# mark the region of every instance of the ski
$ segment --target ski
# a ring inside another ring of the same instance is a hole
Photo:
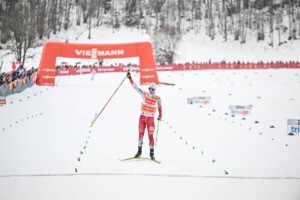
[[[158,164],[162,164],[160,163],[162,162],[155,159],[149,159],[149,160]]]
[[[161,164],[161,161],[160,161],[153,159],[142,157],[137,157],[139,158],[133,157],[129,157],[131,158],[119,159],[121,161],[141,161],[146,160],[154,162],[158,164]]]

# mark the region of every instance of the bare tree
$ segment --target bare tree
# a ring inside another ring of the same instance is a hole
[[[120,2],[117,0],[112,0],[112,5],[110,9],[111,15],[112,16],[111,19],[111,24],[113,28],[114,29],[118,30],[121,25],[121,20],[120,7],[119,9],[120,5]]]
[[[57,21],[58,13],[57,15],[58,11],[58,0],[55,0],[47,2],[49,3],[49,10],[50,8],[49,15],[49,26],[51,27],[49,27],[54,34],[56,34],[57,30]]]
[[[274,45],[274,11],[273,6],[274,8],[273,1],[274,0],[269,0],[269,7],[268,5],[269,9],[269,33],[270,41],[269,45],[273,47]]]
[[[227,36],[228,38],[227,33],[227,27],[228,29],[227,24],[227,0],[222,0],[222,10],[223,16],[222,14],[223,20],[223,35],[225,43],[227,40]]]
[[[178,14],[178,22],[177,29],[179,33],[181,32],[182,20],[184,18],[185,14],[185,9],[184,0],[177,0]]]
[[[297,8],[297,14],[298,28],[298,36],[300,36],[300,1],[298,1]]]
[[[55,34],[62,29],[66,30],[74,24],[79,25],[83,22],[87,25],[89,31],[88,38],[91,38],[91,31],[94,26],[106,24],[117,30],[121,25],[132,27],[145,29],[151,36],[163,32],[169,32],[172,28],[176,27],[176,34],[183,34],[187,31],[194,30],[195,34],[199,33],[203,23],[205,33],[213,40],[217,34],[221,34],[225,42],[232,38],[242,43],[246,42],[247,33],[257,33],[257,41],[263,41],[266,37],[269,45],[274,46],[275,41],[274,32],[278,35],[278,46],[287,41],[287,39],[294,40],[300,35],[300,0],[191,0],[187,1],[183,0],[126,0],[122,1],[118,0],[28,0],[24,1],[16,0],[0,0],[0,42],[8,44],[8,41],[13,40],[15,45],[14,51],[19,52],[17,57],[20,59],[24,53],[19,53],[25,51],[27,46],[34,44],[35,38],[42,39],[46,37],[50,38],[51,34]]]
[[[192,19],[195,19],[195,23],[193,23],[193,27],[194,27],[196,33],[198,33],[200,31],[202,16],[202,5],[201,7],[202,3],[202,0],[194,0],[192,7],[192,13],[194,10],[194,18]]]
[[[275,11],[275,30],[277,30],[278,38],[278,46],[282,45],[281,44],[281,32],[283,28],[283,2],[284,1],[280,0],[278,5],[279,5]]]
[[[88,6],[90,2],[89,0],[82,0],[80,4],[81,6],[83,18],[83,23],[88,23],[89,13]]]
[[[162,28],[158,30],[156,30],[154,35],[152,39],[154,48],[154,52],[155,56],[157,62],[163,64],[169,63],[173,63],[175,54],[175,50],[179,40],[180,40],[180,34],[175,27],[169,27],[167,28]]]
[[[72,3],[68,1],[64,1],[63,4],[63,26],[66,31],[70,26],[71,24],[70,19],[71,13],[71,9],[73,5]]]
[[[36,25],[37,23],[35,19],[36,19],[36,7],[32,4],[25,4],[27,3],[22,1],[14,4],[11,8],[15,12],[8,12],[7,15],[7,20],[5,26],[10,30],[12,35],[13,41],[12,45],[8,47],[15,55],[17,60],[22,62],[23,63],[25,62],[27,50],[32,46],[36,39],[34,34],[31,34],[36,31]]]
[[[129,26],[130,27],[137,25],[137,16],[138,18],[137,9],[137,0],[126,0],[125,7],[125,25]]]
[[[265,39],[264,26],[265,26],[264,19],[263,2],[261,1],[258,2],[258,7],[256,19],[257,27],[258,31],[257,38],[258,41],[263,40]]]
[[[96,5],[97,7],[97,1],[99,0],[88,0],[90,1],[88,5],[88,15],[87,13],[88,19],[88,28],[89,32],[88,35],[88,39],[91,39],[91,32],[92,24],[92,20],[96,12],[97,8]]]
[[[5,1],[0,1],[0,42],[2,43],[6,43],[10,38],[9,30],[6,28],[5,28],[7,20],[7,13],[10,9],[11,6]]]
[[[296,31],[297,33],[296,26],[296,7],[295,9],[296,5],[296,0],[289,0],[288,3],[288,10],[289,26],[289,36],[288,38],[289,40],[296,39]]]
[[[82,11],[80,3],[76,2],[75,5],[75,11],[76,21],[76,25],[80,26],[81,24],[82,15]]]
[[[161,11],[164,4],[165,4],[166,0],[152,0],[150,3],[151,6],[155,14],[155,18],[156,22],[155,25],[155,29],[159,28],[158,27],[159,22],[160,18]]]
[[[206,9],[205,16],[207,28],[207,32],[209,36],[213,41],[215,37],[216,32],[215,34],[215,21],[214,8],[215,10],[214,5],[215,7],[214,2],[214,0],[206,0]]]
[[[41,39],[45,36],[46,32],[45,28],[46,30],[47,26],[46,28],[47,12],[46,11],[47,2],[46,0],[42,0],[38,3],[36,19],[37,21],[37,27],[38,38]]]
[[[240,26],[241,28],[240,33],[241,37],[241,41],[240,41],[242,44],[246,42],[247,31],[246,22],[248,20],[246,20],[248,16],[248,9],[245,8],[246,6],[244,2],[245,1],[241,1],[240,6]]]

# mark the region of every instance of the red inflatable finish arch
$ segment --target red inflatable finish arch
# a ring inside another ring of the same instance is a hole
[[[46,42],[44,46],[40,63],[37,78],[37,85],[47,85],[53,86],[55,83],[56,65],[56,57],[78,58],[93,59],[118,58],[139,57],[140,63],[140,84],[148,84],[152,82],[159,83],[158,78],[155,61],[153,54],[152,47],[150,42],[139,42],[135,43],[115,44],[84,44],[74,43],[52,42]]]

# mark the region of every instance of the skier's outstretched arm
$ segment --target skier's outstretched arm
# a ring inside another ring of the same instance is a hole
[[[129,80],[134,89],[141,95],[145,94],[144,93],[144,91],[138,87],[134,81],[133,80],[131,76],[131,74],[129,70],[128,69],[127,76],[127,77]]]

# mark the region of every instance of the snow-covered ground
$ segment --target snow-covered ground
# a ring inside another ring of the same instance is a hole
[[[159,72],[159,79],[173,83],[177,86],[159,86],[156,93],[162,97],[163,113],[163,121],[159,124],[158,143],[155,149],[156,157],[163,162],[159,164],[148,161],[122,162],[118,159],[129,157],[137,152],[138,121],[141,98],[126,80],[102,113],[91,129],[90,124],[96,114],[101,110],[126,75],[122,73],[109,73],[97,74],[94,81],[90,81],[90,75],[63,77],[57,77],[55,87],[45,87],[33,86],[22,93],[7,97],[8,104],[0,108],[0,199],[6,200],[29,199],[142,199],[181,199],[276,200],[298,200],[300,196],[300,143],[299,136],[287,136],[287,119],[300,119],[300,77],[299,70],[216,70],[181,72]],[[253,105],[251,115],[242,120],[242,116],[232,117],[229,113],[229,105]],[[200,106],[187,104],[187,99],[199,96],[210,96],[212,103]],[[149,157],[148,139],[145,134],[143,152],[143,157]],[[138,83],[138,78],[133,78]]]
[[[96,114],[101,110],[126,75],[122,73],[109,73],[97,74],[95,81],[90,81],[90,75],[67,77],[56,77],[56,87],[44,87],[34,86],[19,94],[7,96],[7,105],[0,107],[0,200],[38,199],[179,199],[280,200],[300,200],[300,143],[299,136],[287,136],[287,119],[300,119],[300,70],[279,69],[281,70],[212,70],[183,72],[159,72],[159,79],[164,82],[176,83],[176,86],[158,86],[157,94],[162,97],[163,111],[163,121],[159,124],[158,143],[155,149],[157,159],[163,162],[158,164],[147,161],[133,162],[122,162],[118,159],[129,157],[135,154],[137,150],[138,119],[141,99],[126,80],[100,116],[92,129],[90,124]],[[210,41],[202,35],[195,35],[191,33],[184,36],[176,51],[176,62],[209,61],[235,61],[239,60],[250,61],[284,61],[297,60],[300,45],[296,42],[285,44],[279,48],[270,49],[259,43],[252,42],[243,45],[233,42],[229,44],[220,40]],[[150,41],[149,36],[142,32],[124,28],[117,32],[100,27],[93,29],[92,40],[88,41],[84,26],[58,34],[53,40],[86,43],[86,42],[103,43]],[[251,115],[244,118],[240,116],[231,117],[229,109],[229,105],[253,105]],[[25,67],[38,67],[42,48],[30,49],[32,58],[28,58]],[[186,99],[199,96],[211,97],[211,103],[207,105],[188,105]],[[0,57],[4,62],[3,71],[10,71],[13,55],[3,56],[7,51],[1,50]],[[147,136],[144,140],[143,156],[147,157],[149,153]],[[82,60],[59,58],[56,63],[67,61],[72,64]],[[138,77],[133,78],[138,82]]]

